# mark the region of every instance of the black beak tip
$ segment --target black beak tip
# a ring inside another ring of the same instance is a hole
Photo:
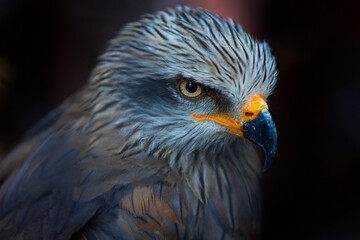
[[[275,125],[272,119],[270,113],[266,110],[262,110],[255,119],[248,121],[243,124],[243,133],[246,138],[261,147],[265,153],[265,162],[264,166],[263,171],[265,171],[269,169],[274,159],[276,154],[278,141],[276,129]]]
[[[265,162],[263,170],[264,172],[268,170],[272,164],[275,158],[276,152],[277,150],[277,140],[276,143],[274,141],[274,144],[276,144],[276,146],[271,147],[271,150],[264,150],[266,155],[265,158]]]

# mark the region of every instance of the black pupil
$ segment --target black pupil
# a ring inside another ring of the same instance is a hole
[[[189,93],[193,93],[196,92],[197,88],[198,88],[197,84],[189,81],[186,85],[186,89]]]

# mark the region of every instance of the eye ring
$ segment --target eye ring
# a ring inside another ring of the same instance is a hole
[[[177,89],[181,96],[189,100],[194,100],[199,99],[204,96],[206,92],[205,91],[203,87],[202,87],[194,81],[192,80],[186,79],[180,80],[177,86]]]

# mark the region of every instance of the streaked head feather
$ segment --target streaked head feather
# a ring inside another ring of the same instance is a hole
[[[142,144],[149,152],[160,154],[166,149],[166,154],[173,153],[170,157],[183,156],[201,150],[220,151],[229,141],[234,140],[233,136],[227,134],[224,127],[212,122],[197,122],[190,116],[190,112],[201,113],[214,113],[222,111],[225,105],[231,114],[240,114],[241,106],[251,94],[258,93],[267,98],[274,88],[277,73],[274,59],[267,44],[256,41],[231,19],[227,21],[202,9],[193,9],[186,7],[179,7],[158,12],[154,15],[146,15],[140,20],[129,24],[124,27],[117,37],[112,40],[108,49],[100,58],[100,63],[94,71],[91,80],[92,86],[100,91],[98,97],[102,96],[101,92],[107,92],[103,96],[107,98],[99,102],[110,105],[112,114],[117,113],[114,123],[119,130],[119,134],[128,136]],[[176,82],[182,77],[189,78],[218,92],[221,97],[220,103],[208,98],[198,101],[190,102],[180,97],[176,90]],[[112,91],[109,99],[108,91]]]

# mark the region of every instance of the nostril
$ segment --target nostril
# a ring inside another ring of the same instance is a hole
[[[245,116],[253,116],[255,114],[252,112],[245,112]]]

